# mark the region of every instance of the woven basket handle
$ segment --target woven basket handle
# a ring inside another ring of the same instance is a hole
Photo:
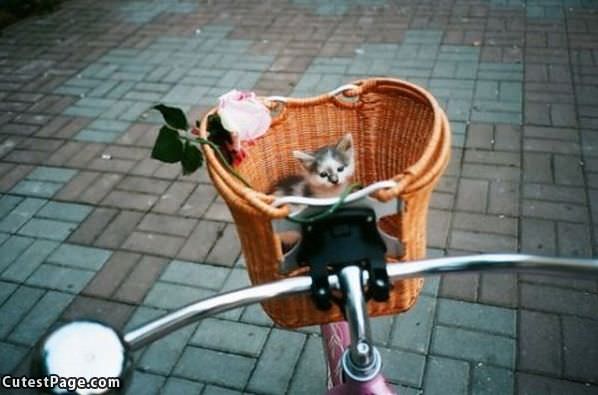
[[[329,96],[334,97],[338,96],[338,95],[342,94],[346,96],[355,96],[359,94],[360,92],[360,88],[358,85],[352,84],[345,84],[334,89],[328,93]]]

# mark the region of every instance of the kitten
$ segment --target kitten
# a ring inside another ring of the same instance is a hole
[[[347,133],[334,145],[322,147],[312,152],[306,151],[293,151],[293,155],[302,165],[303,174],[287,176],[277,183],[274,192],[274,196],[299,196],[319,198],[326,198],[339,196],[351,183],[355,168],[352,134]],[[278,233],[282,243],[283,252],[287,252],[301,238],[299,233],[292,231]]]
[[[351,181],[354,171],[354,165],[353,143],[351,134],[346,134],[334,145],[322,147],[313,152],[293,150],[293,156],[300,161],[303,169],[303,175],[292,175],[283,179],[276,185],[274,195],[279,196],[286,196],[290,195],[320,198],[334,197],[340,195]]]

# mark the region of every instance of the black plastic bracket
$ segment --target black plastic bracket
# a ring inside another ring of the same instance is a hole
[[[375,212],[370,208],[341,208],[328,217],[302,226],[303,241],[298,256],[298,261],[307,263],[310,268],[310,274],[312,278],[312,297],[317,307],[322,310],[327,310],[331,307],[334,300],[328,280],[328,275],[338,273],[342,268],[351,265],[357,265],[370,274],[367,286],[366,299],[372,298],[377,301],[384,301],[388,299],[390,287],[385,260],[386,247],[377,229]]]

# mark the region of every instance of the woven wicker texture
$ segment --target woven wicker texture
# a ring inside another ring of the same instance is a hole
[[[287,99],[286,103],[266,102],[276,114],[269,132],[249,148],[249,155],[236,170],[253,186],[247,188],[224,168],[211,148],[203,146],[209,173],[216,187],[232,212],[250,277],[254,285],[279,279],[283,277],[278,271],[282,257],[281,245],[272,228],[272,219],[288,216],[289,207],[273,208],[270,204],[274,198],[269,194],[276,181],[288,175],[300,173],[300,165],[290,152],[294,150],[311,150],[333,143],[348,131],[353,135],[356,165],[355,181],[365,185],[378,181],[392,179],[399,181],[398,187],[378,192],[375,197],[381,200],[400,199],[404,202],[402,214],[382,219],[381,223],[384,230],[399,238],[404,246],[404,256],[389,258],[389,263],[424,258],[426,249],[426,230],[428,206],[431,192],[448,163],[450,150],[450,129],[446,116],[433,97],[420,87],[396,79],[368,79],[354,82],[355,88],[350,88],[336,95],[328,94],[306,99]],[[342,320],[342,313],[336,306],[325,312],[316,309],[308,295],[277,299],[263,304],[265,311],[278,324],[285,327],[297,327]],[[416,300],[423,284],[423,279],[409,279],[395,283],[389,301],[382,303],[370,301],[367,306],[372,316],[397,313],[409,309]],[[201,120],[200,135],[207,138],[207,117],[217,110],[213,109]]]

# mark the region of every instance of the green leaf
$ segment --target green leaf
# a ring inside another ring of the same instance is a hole
[[[178,132],[164,125],[160,130],[152,151],[151,156],[153,158],[168,163],[175,163],[180,161],[183,157],[183,144],[180,139]]]
[[[152,107],[161,113],[166,123],[170,126],[177,129],[182,130],[188,130],[188,122],[185,114],[181,109],[173,107],[166,106],[161,104]]]
[[[194,145],[187,141],[184,146],[184,150],[181,162],[183,169],[183,174],[186,175],[190,174],[194,172],[202,165],[203,161],[203,156],[201,151]]]

